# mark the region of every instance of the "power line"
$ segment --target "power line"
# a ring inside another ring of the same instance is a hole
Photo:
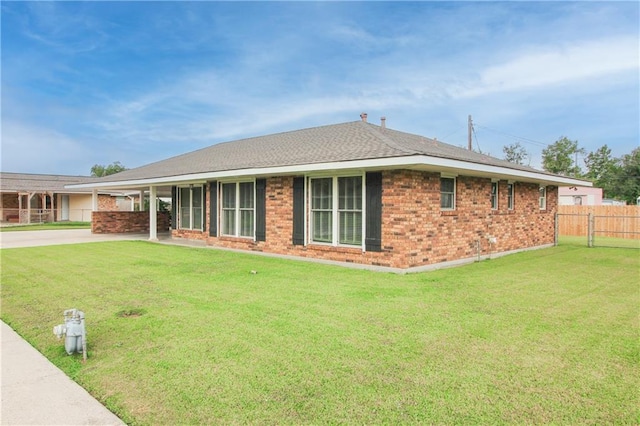
[[[495,133],[501,134],[515,139],[523,141],[523,142],[532,144],[545,147],[549,146],[551,144],[519,136],[514,135],[494,129],[474,123],[474,125],[480,128],[491,131]]]
[[[472,124],[471,130],[472,130],[473,137],[474,135],[475,140],[479,153],[483,154],[482,153],[482,151],[479,145],[479,143],[476,131],[475,132],[475,128]]]

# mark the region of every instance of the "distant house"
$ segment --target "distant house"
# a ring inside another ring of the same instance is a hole
[[[577,205],[588,206],[611,205],[626,205],[626,201],[623,201],[603,198],[603,189],[599,188],[579,186],[563,186],[559,188],[559,205]]]
[[[603,205],[603,192],[602,188],[598,188],[582,186],[561,186],[559,189],[559,205],[583,205],[587,206]]]
[[[384,121],[380,126],[368,123],[364,113],[362,120],[251,138],[223,143],[106,177],[98,181],[69,187],[99,190],[147,190],[152,199],[160,195],[172,196],[172,234],[176,237],[199,240],[213,246],[405,269],[463,262],[494,254],[548,246],[554,242],[554,215],[558,201],[558,186],[589,186],[589,182],[551,174],[446,144],[436,140],[387,128]],[[148,214],[150,239],[156,239],[156,213]],[[97,224],[105,214],[96,211],[93,224]],[[99,232],[108,232],[103,225]]]
[[[91,221],[92,203],[92,190],[67,189],[64,185],[96,182],[97,178],[77,176],[34,174],[0,172],[0,220],[4,223],[20,223],[24,224],[46,222],[71,221]],[[113,194],[107,191],[100,191],[97,201],[99,210],[131,210],[133,206],[133,197],[120,194]]]

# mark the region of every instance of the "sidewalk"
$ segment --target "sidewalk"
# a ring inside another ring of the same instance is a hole
[[[120,419],[108,410],[80,386],[69,378],[7,325],[0,321],[1,346],[0,351],[0,396],[0,424],[5,425],[125,425]]]
[[[0,248],[15,248],[41,246],[109,241],[132,240],[148,240],[148,234],[134,234],[130,233],[120,234],[92,234],[90,229],[74,229],[70,230],[53,230],[4,232],[0,233]],[[164,238],[164,233],[160,235]]]

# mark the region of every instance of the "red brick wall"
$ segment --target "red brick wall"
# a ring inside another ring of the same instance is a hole
[[[98,210],[103,211],[116,211],[117,209],[116,197],[115,197],[108,195],[103,195],[99,194],[98,197]]]
[[[174,236],[204,240],[210,245],[223,247],[340,261],[404,268],[471,258],[478,256],[554,243],[554,215],[557,204],[557,187],[547,187],[547,210],[538,209],[538,184],[515,183],[514,210],[507,210],[507,181],[499,181],[499,209],[492,210],[490,201],[491,179],[459,176],[456,181],[456,209],[452,211],[440,211],[440,174],[406,170],[395,170],[383,172],[382,252],[363,252],[360,247],[335,247],[313,244],[302,246],[292,246],[293,214],[293,177],[273,177],[267,179],[266,218],[266,242],[255,242],[251,239],[227,237],[209,237],[207,232],[180,230],[173,231]],[[488,237],[496,237],[496,244],[491,244]]]
[[[117,233],[140,233],[149,232],[149,211],[138,212],[122,211],[94,211],[92,214],[92,233],[104,234]],[[169,214],[166,212],[157,212],[157,232],[164,232],[169,230],[170,225]]]

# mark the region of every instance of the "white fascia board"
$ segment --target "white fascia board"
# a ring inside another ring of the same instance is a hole
[[[260,168],[242,169],[199,173],[177,176],[160,177],[156,178],[68,185],[67,188],[133,188],[191,183],[196,184],[219,179],[258,176],[304,174],[312,172],[334,171],[354,169],[362,170],[367,169],[384,169],[406,167],[453,173],[472,176],[476,175],[498,177],[508,179],[538,182],[542,184],[568,186],[592,186],[592,182],[562,176],[550,175],[540,172],[533,172],[503,167],[423,155],[361,160]]]

